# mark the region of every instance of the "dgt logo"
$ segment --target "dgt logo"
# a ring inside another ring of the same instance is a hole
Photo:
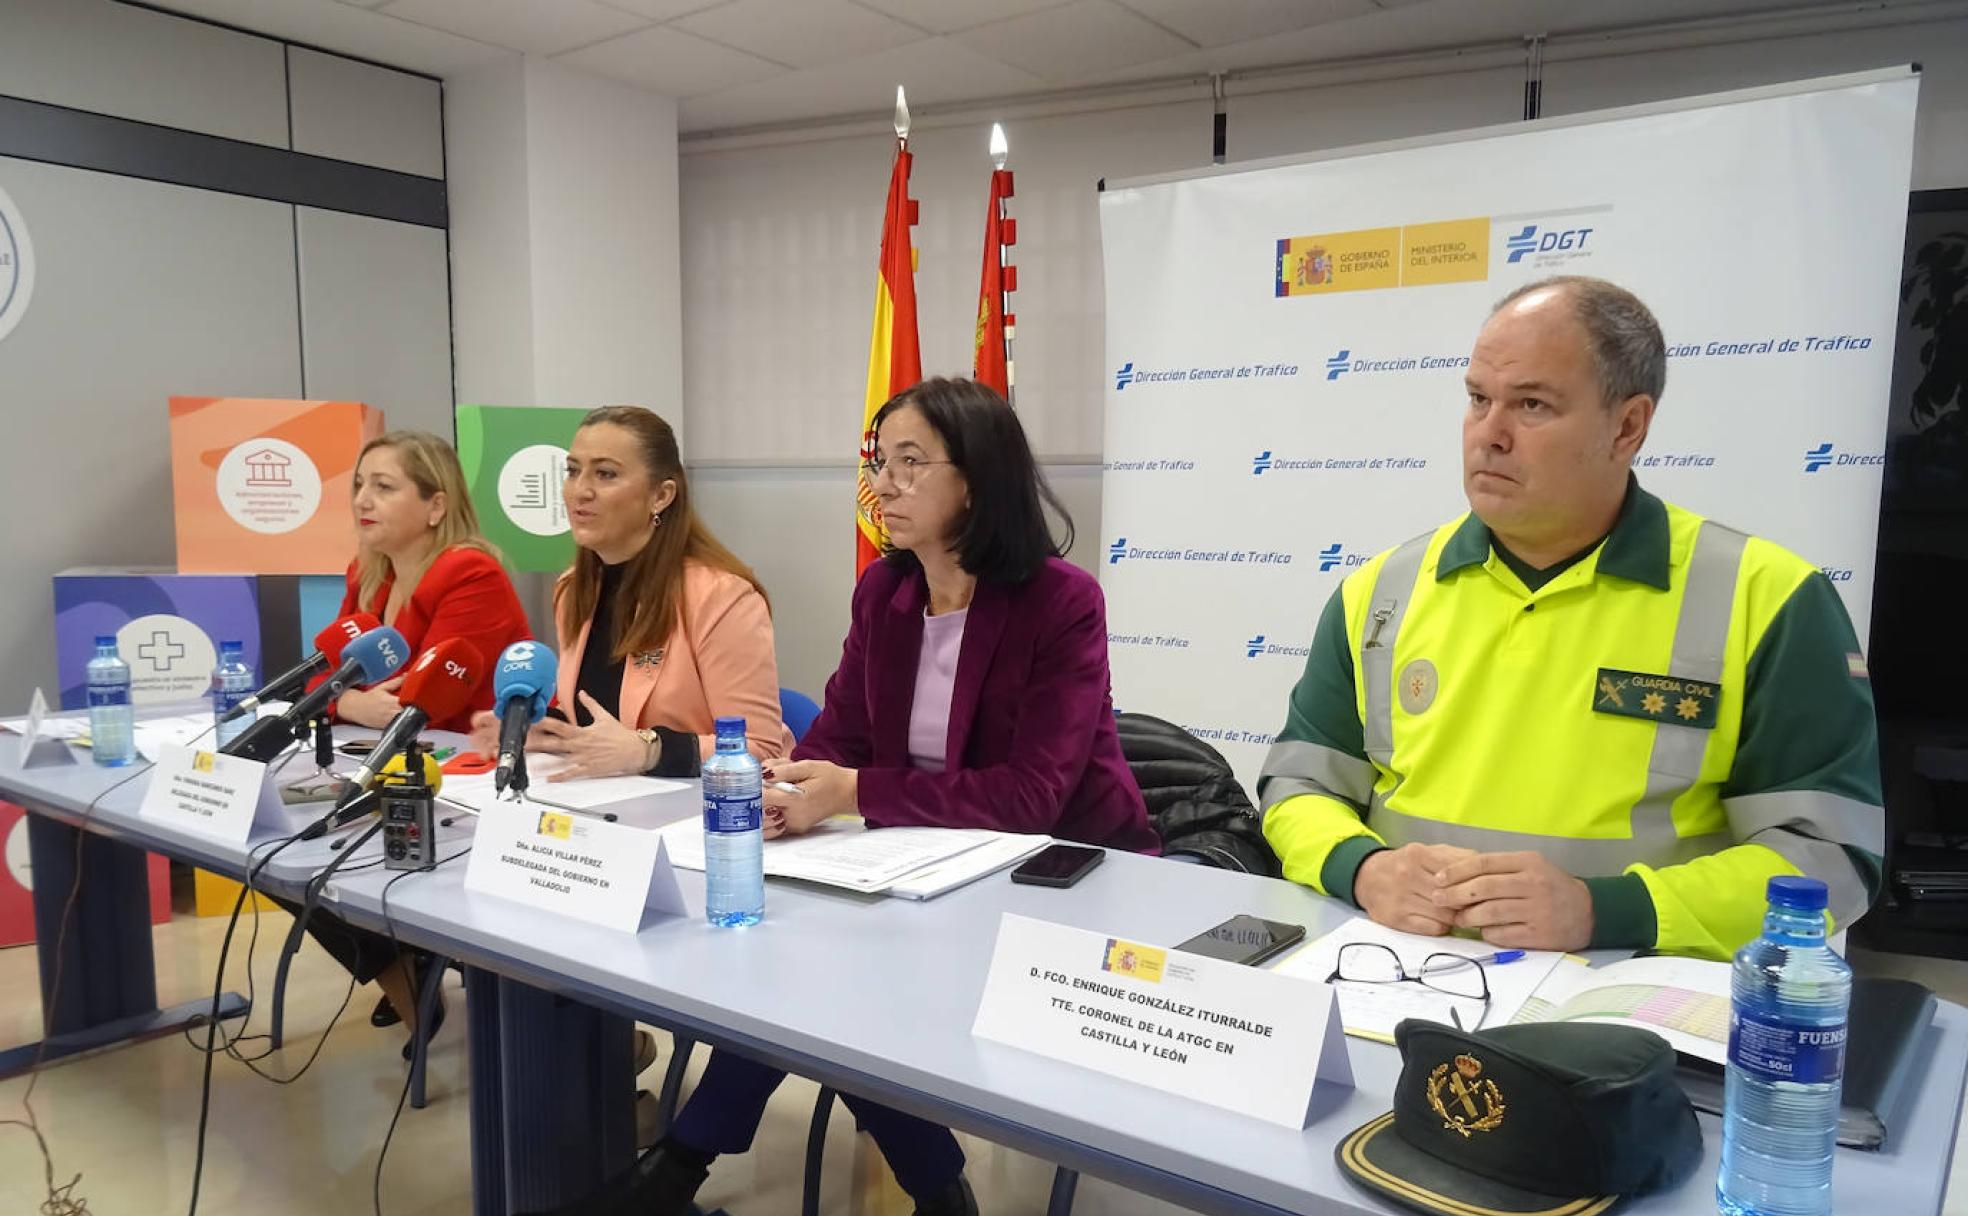
[[[1522,230],[1506,239],[1508,264],[1518,264],[1525,256],[1535,253],[1549,253],[1584,249],[1592,228],[1582,228],[1567,230],[1539,230],[1535,224],[1525,226]]]
[[[1351,355],[1350,348],[1339,351],[1325,362],[1325,367],[1327,372],[1326,380],[1333,381],[1350,370]]]
[[[1133,361],[1129,361],[1119,368],[1116,373],[1116,392],[1124,390],[1135,378]]]
[[[1828,441],[1806,451],[1804,471],[1808,474],[1816,472],[1833,463],[1834,455],[1833,444]]]
[[[1328,572],[1341,564],[1344,560],[1341,542],[1335,542],[1318,551],[1318,571],[1323,572]]]
[[[1265,450],[1257,455],[1253,460],[1253,476],[1260,475],[1272,466],[1272,454],[1271,450]]]
[[[1247,658],[1255,658],[1264,653],[1266,638],[1265,634],[1258,634],[1245,643]]]
[[[1116,564],[1126,556],[1127,548],[1126,538],[1122,537],[1111,543],[1108,548],[1109,565]]]

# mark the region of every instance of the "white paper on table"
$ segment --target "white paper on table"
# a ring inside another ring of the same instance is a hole
[[[597,810],[683,792],[691,788],[688,783],[636,775],[582,779],[552,784],[546,779],[568,765],[560,756],[544,755],[527,757],[528,786],[525,801],[556,809]],[[493,773],[446,776],[439,796],[445,800],[479,811],[498,802],[515,801],[509,792],[502,800],[496,792]]]
[[[1628,959],[1596,968],[1571,960],[1553,970],[1512,1020],[1517,1022],[1580,1021],[1638,1026],[1660,1035],[1677,1051],[1719,1064],[1726,1063],[1730,1004],[1731,965],[1723,962],[1661,956]]]
[[[66,716],[43,716],[37,721],[31,716],[0,719],[0,726],[12,732],[26,736],[30,723],[36,726],[36,737],[43,739],[70,740],[87,737],[89,730],[89,721],[86,715],[70,717]]]
[[[160,759],[163,748],[169,746],[188,747],[201,743],[207,750],[217,750],[215,719],[209,715],[183,714],[139,721],[134,725],[133,732],[137,748],[145,756],[153,761]]]
[[[994,839],[943,862],[933,864],[899,878],[886,889],[889,895],[914,900],[924,900],[932,898],[1013,866],[1052,843],[1051,836],[998,833]]]
[[[870,830],[857,818],[841,817],[824,821],[806,833],[765,842],[762,867],[767,875],[825,883],[865,893],[884,892],[901,880],[993,844],[1005,835],[987,830],[922,827],[899,827]],[[701,871],[705,866],[702,820],[695,817],[671,823],[662,828],[674,865]]]
[[[1371,983],[1333,982],[1347,1034],[1391,1042],[1395,1026],[1408,1016],[1452,1024],[1451,1009],[1467,1029],[1498,1026],[1511,1021],[1564,955],[1555,951],[1529,951],[1518,961],[1484,966],[1492,997],[1487,1013],[1480,998],[1461,998],[1417,982]],[[1450,937],[1431,937],[1402,933],[1358,916],[1277,963],[1276,971],[1320,984],[1335,972],[1340,948],[1358,942],[1375,943],[1392,948],[1409,974],[1414,974],[1428,955],[1442,952],[1477,959],[1497,952],[1497,948],[1481,941]]]

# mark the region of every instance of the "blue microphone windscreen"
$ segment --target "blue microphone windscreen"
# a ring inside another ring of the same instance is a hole
[[[530,697],[535,701],[535,719],[544,711],[545,704],[554,694],[557,677],[557,660],[552,650],[543,644],[533,641],[521,641],[511,645],[501,654],[494,674],[494,704],[502,707],[516,696]]]
[[[382,626],[360,635],[343,649],[342,658],[344,662],[352,660],[360,662],[363,673],[362,683],[369,684],[386,679],[403,666],[410,659],[410,650],[404,637],[392,627]]]

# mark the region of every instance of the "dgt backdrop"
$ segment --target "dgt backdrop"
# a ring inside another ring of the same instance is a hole
[[[1648,491],[1801,552],[1834,579],[1862,639],[1866,638],[1918,78],[1900,69],[1115,185],[1101,196],[1109,364],[1103,485],[1104,572],[1116,706],[1169,718],[1220,748],[1251,787],[1303,664],[1316,619],[1343,577],[1377,553],[1465,513],[1459,447],[1467,355],[1490,306],[1511,288],[1559,272],[1599,275],[1632,289],[1656,311],[1670,347],[1668,387],[1635,471]]]

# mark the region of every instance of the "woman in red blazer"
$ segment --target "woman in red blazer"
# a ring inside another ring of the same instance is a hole
[[[358,536],[359,553],[348,569],[342,615],[365,610],[403,635],[413,656],[445,640],[457,638],[469,643],[483,658],[484,674],[473,706],[454,717],[431,724],[430,729],[469,732],[472,711],[492,708],[491,668],[507,645],[531,637],[527,619],[508,574],[481,534],[458,459],[450,444],[432,434],[408,430],[390,432],[364,445],[353,477],[351,505]],[[337,702],[336,713],[344,721],[380,730],[402,709],[395,695],[404,677],[399,675],[367,689],[347,691]]]
[[[971,381],[932,379],[906,390],[877,412],[875,457],[865,466],[891,542],[886,559],[868,568],[856,588],[849,634],[820,715],[791,758],[767,763],[768,777],[796,785],[802,793],[765,792],[767,836],[800,832],[835,814],[859,813],[869,826],[922,825],[1043,833],[1111,848],[1154,854],[1160,845],[1119,745],[1111,701],[1104,601],[1096,579],[1060,558],[1041,504],[1061,510],[1042,479],[1017,416],[995,391]],[[718,1154],[746,1151],[783,1071],[730,1052],[715,1051],[697,1088],[662,1142],[611,1190],[648,1216],[682,1216]],[[963,1176],[964,1154],[947,1128],[843,1093],[860,1126],[870,1132],[921,1216],[975,1216],[977,1205]]]
[[[349,567],[342,615],[365,610],[402,634],[413,656],[446,639],[461,638],[479,652],[485,665],[472,708],[431,725],[429,729],[469,732],[471,712],[492,707],[491,669],[506,646],[531,637],[527,619],[509,576],[482,536],[455,451],[447,441],[425,432],[398,430],[369,441],[359,455],[352,483],[351,509],[358,535],[358,554]],[[380,1028],[413,1016],[422,956],[397,950],[386,937],[351,926],[318,910],[309,921],[310,934],[361,982],[375,981],[384,992],[370,1018]],[[404,678],[399,675],[367,689],[351,689],[338,699],[335,712],[341,720],[374,729],[387,725],[401,709],[396,693]]]

